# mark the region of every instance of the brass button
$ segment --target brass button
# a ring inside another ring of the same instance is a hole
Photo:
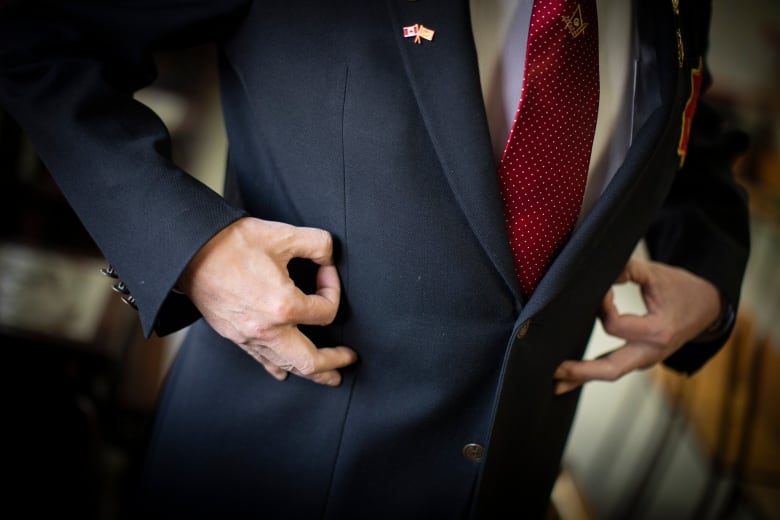
[[[529,329],[530,325],[530,320],[526,320],[521,326],[517,333],[516,338],[518,340],[523,338],[527,333]]]
[[[462,452],[465,458],[471,461],[476,462],[481,462],[484,453],[484,449],[482,445],[474,443],[470,443],[463,447]]]

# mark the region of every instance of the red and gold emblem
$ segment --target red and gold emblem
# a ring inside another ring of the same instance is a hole
[[[687,154],[692,121],[696,110],[702,83],[703,75],[703,61],[700,56],[698,66],[690,71],[691,90],[682,115],[681,135],[679,139],[677,153],[680,158],[679,167],[682,168]]]
[[[574,39],[584,33],[585,29],[589,24],[583,18],[580,4],[577,4],[575,9],[571,16],[567,16],[563,15],[562,18],[566,28]]]

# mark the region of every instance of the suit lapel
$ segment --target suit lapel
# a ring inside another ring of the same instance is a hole
[[[482,98],[476,54],[471,33],[468,1],[455,2],[443,0],[389,0],[391,18],[406,72],[417,100],[419,109],[452,190],[469,223],[487,254],[515,296],[520,298],[504,223],[495,165]],[[436,32],[430,41],[423,39],[417,45],[412,38],[403,38],[402,28],[419,23]]]

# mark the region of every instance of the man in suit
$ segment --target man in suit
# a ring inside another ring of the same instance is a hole
[[[728,168],[740,136],[724,132],[712,110],[697,103],[707,39],[709,4],[703,1],[639,2],[616,26],[627,34],[621,101],[598,112],[615,127],[595,133],[594,158],[578,223],[531,294],[520,290],[508,241],[491,138],[503,143],[478,71],[490,59],[476,53],[469,2],[391,0],[370,2],[135,1],[131,2],[11,2],[0,18],[0,101],[30,134],[40,154],[123,283],[126,301],[137,308],[145,333],[165,335],[194,322],[167,379],[148,452],[138,509],[145,514],[256,516],[271,518],[452,518],[539,517],[546,508],[583,382],[613,378],[661,362],[686,373],[696,371],[728,338],[748,250],[746,203]],[[225,197],[210,191],[171,163],[166,130],[153,113],[132,99],[132,92],[153,80],[153,49],[217,41],[222,101],[229,143]],[[621,316],[607,292],[615,280],[640,283],[649,309],[645,317]],[[598,314],[609,332],[625,339],[626,346],[599,360],[580,360]],[[646,237],[654,262],[629,260],[636,243]],[[526,39],[531,3],[520,3],[520,27]],[[409,27],[430,29],[423,39],[405,37]],[[610,9],[599,3],[599,21]]]

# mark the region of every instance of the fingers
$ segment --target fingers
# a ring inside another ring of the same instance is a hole
[[[341,295],[340,279],[333,261],[333,243],[330,233],[321,229],[293,226],[288,224],[245,217],[228,226],[209,241],[197,254],[197,260],[188,264],[185,287],[187,294],[216,332],[240,346],[278,380],[283,380],[291,373],[327,385],[338,385],[342,379],[337,370],[356,361],[357,355],[346,347],[319,349],[297,329],[299,325],[327,325],[333,322],[338,311]],[[314,295],[303,292],[289,276],[288,264],[294,258],[307,259],[319,264]]]
[[[261,353],[261,348],[250,346],[242,346],[243,350],[246,352],[263,366],[267,372],[277,380],[282,381],[286,379],[288,375],[288,370],[277,366],[264,357]]]
[[[324,230],[310,227],[298,227],[277,223],[272,224],[284,227],[283,232],[276,230],[271,230],[277,232],[276,237],[284,242],[285,247],[284,249],[288,258],[304,258],[309,259],[320,265],[333,265],[333,242],[331,234]]]
[[[623,271],[619,274],[614,283],[619,284],[630,282],[634,282],[640,285],[644,285],[651,279],[653,262],[635,257],[630,257],[623,269]]]
[[[593,360],[576,361],[572,360],[565,361],[559,365],[554,374],[555,383],[554,392],[559,395],[572,390],[590,381],[616,381],[631,372],[648,368],[663,360],[664,352],[655,345],[642,343],[633,343],[604,354]]]
[[[333,304],[339,305],[341,290],[340,279],[336,267],[331,265],[323,265],[318,270],[316,281],[316,296],[320,297]]]
[[[317,275],[317,288],[315,294],[306,294],[299,289],[291,281],[288,286],[288,291],[281,292],[277,297],[276,304],[272,306],[274,310],[273,314],[269,317],[274,325],[328,325],[335,319],[340,303],[341,289],[339,276],[335,266],[320,266]]]
[[[273,340],[254,346],[253,350],[262,357],[261,363],[272,376],[279,380],[284,380],[291,373],[327,386],[338,386],[342,379],[339,369],[352,364],[357,360],[357,353],[346,347],[317,348],[296,326],[300,324],[315,325],[327,325],[334,320],[339,307],[341,290],[340,281],[336,267],[332,265],[324,265],[319,268],[317,275],[317,289],[315,294],[307,295],[296,289],[294,296],[290,297],[291,306],[289,312],[282,316],[275,327],[279,332],[273,336]]]
[[[639,315],[628,313],[622,313],[614,301],[614,293],[611,288],[603,299],[599,313],[599,318],[606,333],[612,336],[619,337],[628,340],[639,340],[647,336],[654,329],[654,321],[652,317],[645,315]]]
[[[316,355],[311,358],[304,356],[302,361],[298,363],[284,360],[276,353],[267,347],[260,345],[241,345],[242,349],[262,365],[271,376],[280,381],[285,381],[290,373],[322,385],[335,387],[341,384],[342,376],[338,369],[343,368],[357,361],[357,354],[349,348],[343,346],[327,348],[315,349]]]
[[[354,363],[357,359],[357,353],[346,347],[315,348],[301,333],[304,342],[309,344],[303,349],[290,348],[290,343],[286,344],[285,352],[281,354],[266,346],[261,345],[245,346],[244,350],[263,365],[267,372],[280,381],[285,380],[290,373],[327,386],[338,386],[343,378],[338,370]]]
[[[615,381],[631,372],[649,367],[663,360],[670,352],[672,347],[663,332],[671,327],[663,313],[650,312],[640,315],[621,311],[615,301],[615,293],[613,289],[609,289],[603,298],[599,312],[599,318],[606,333],[614,337],[623,339],[626,343],[620,348],[604,354],[593,360],[570,360],[562,362],[554,373],[554,393],[561,394],[573,390],[590,381]],[[655,288],[652,263],[631,257],[614,283],[618,284],[632,282],[640,286],[643,301],[646,307],[654,309]]]
[[[599,317],[602,321],[607,318],[615,315],[619,314],[617,307],[614,301],[614,292],[611,287],[607,292],[602,300],[601,305],[599,312]]]
[[[559,366],[554,375],[556,393],[564,393],[592,380],[614,381],[632,371],[649,368],[667,358],[717,320],[721,305],[718,291],[712,283],[681,268],[657,262],[631,258],[617,279],[617,283],[632,282],[638,284],[646,313],[641,315],[621,312],[614,300],[613,291],[609,290],[602,301],[599,316],[606,334],[625,340],[625,346],[590,361],[565,361]]]
[[[638,341],[647,338],[655,337],[659,326],[657,317],[653,315],[645,315],[641,316],[628,313],[622,314],[614,304],[607,308],[603,308],[600,317],[603,326],[606,333],[612,336],[619,337],[629,341]]]
[[[357,355],[353,350],[343,346],[323,348],[318,348],[296,327],[290,327],[274,341],[266,343],[255,343],[241,346],[253,357],[262,363],[268,372],[277,379],[284,380],[289,372],[318,383],[330,386],[337,386],[341,381],[341,376],[338,370],[352,364],[357,361]]]
[[[652,268],[650,262],[634,258],[630,258],[615,284],[633,282],[640,286],[644,306],[651,311],[641,315],[628,312],[621,312],[614,300],[614,290],[610,288],[603,299],[599,313],[599,317],[606,333],[612,336],[619,337],[629,341],[641,341],[650,338],[657,338],[661,329],[664,325],[663,316],[652,311],[656,309],[654,297],[655,289],[651,284],[652,276]]]
[[[253,273],[258,283],[266,283],[257,293],[263,295],[265,305],[255,310],[265,317],[265,323],[271,327],[290,324],[327,325],[335,319],[340,301],[341,289],[339,275],[333,261],[333,242],[331,234],[325,230],[308,227],[298,227],[283,223],[247,218],[241,221],[244,226],[245,240],[252,254],[262,251],[273,261],[269,264],[260,259],[252,264],[255,269],[262,265],[267,269]],[[320,265],[316,278],[317,289],[315,294],[304,294],[289,277],[286,266],[294,258],[308,259]]]
[[[274,238],[280,242],[280,249],[284,263],[293,258],[307,258],[320,265],[316,278],[317,289],[315,294],[306,294],[295,288],[290,279],[286,281],[291,291],[280,295],[277,320],[281,324],[327,325],[334,320],[340,303],[341,288],[338,272],[333,263],[333,244],[331,234],[321,229],[305,227],[297,227],[275,222],[257,221],[266,224],[262,231],[274,233]]]

